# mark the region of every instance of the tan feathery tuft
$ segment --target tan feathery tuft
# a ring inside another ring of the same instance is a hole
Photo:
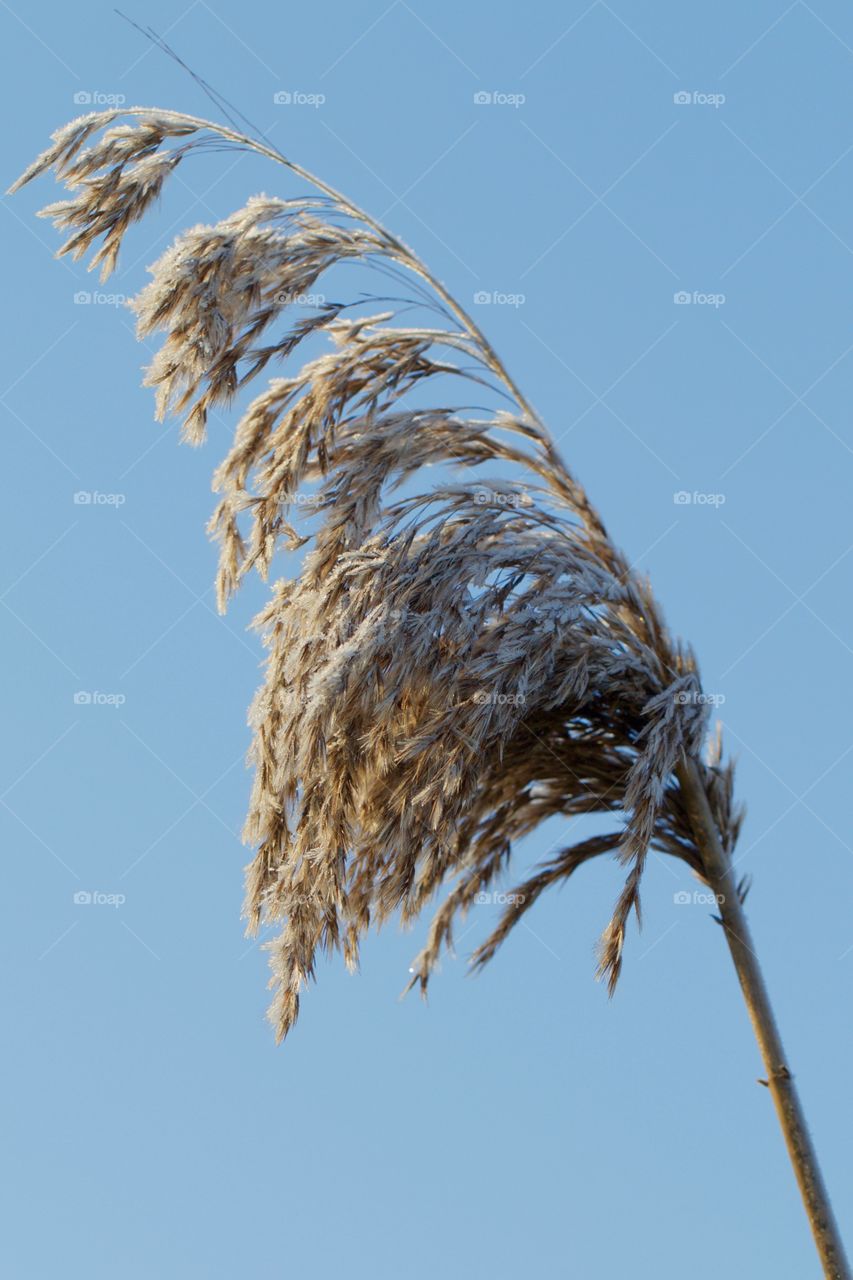
[[[514,843],[551,815],[624,814],[624,826],[566,849],[537,869],[511,895],[504,916],[473,958],[482,965],[546,887],[565,879],[590,858],[611,852],[625,864],[628,878],[600,947],[600,971],[613,990],[621,968],[629,916],[640,913],[641,874],[650,848],[683,859],[701,877],[703,867],[672,775],[682,753],[696,758],[706,729],[695,658],[670,638],[647,584],[636,577],[480,330],[407,247],[332,189],[313,180],[320,193],[287,199],[258,196],[221,222],[184,231],[151,269],[152,281],[134,301],[140,337],[166,335],[145,376],[156,392],[158,418],[181,413],[185,439],[203,441],[208,414],[268,366],[287,363],[304,340],[325,337],[329,349],[289,375],[275,375],[240,417],[232,449],[215,472],[220,501],[209,526],[220,545],[218,592],[221,609],[250,568],[267,577],[278,547],[306,547],[300,578],[277,584],[257,624],[268,650],[266,678],[251,708],[255,781],[244,835],[257,850],[247,873],[246,913],[250,930],[281,921],[280,937],[270,948],[276,994],[271,1015],[279,1037],[290,1029],[319,950],[340,950],[353,968],[364,931],[394,915],[410,921],[449,883],[450,888],[412,973],[423,990],[457,919],[508,865]],[[73,235],[60,252],[92,254],[104,277],[114,268],[124,233],[146,211],[179,161],[222,140],[266,154],[310,178],[278,153],[227,128],[168,112],[135,109],[89,115],[65,127],[17,186],[52,168],[72,197],[43,211]],[[362,301],[293,309],[330,268],[353,259],[411,281],[412,293],[391,310],[367,315]],[[709,799],[728,845],[737,837],[731,769],[703,765]],[[448,386],[463,385],[511,400],[481,417],[446,399]],[[399,312],[413,304],[431,306],[436,327],[404,326]],[[458,484],[435,484],[427,469],[439,463],[477,474]],[[314,530],[298,532],[291,509],[309,491]],[[433,382],[441,387],[435,408],[410,406],[410,394]],[[515,465],[512,481],[479,474],[490,462]]]

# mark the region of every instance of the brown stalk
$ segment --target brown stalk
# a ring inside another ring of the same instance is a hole
[[[723,928],[767,1074],[764,1083],[770,1090],[822,1265],[827,1280],[850,1280],[851,1273],[792,1072],[789,1067],[737,884],[730,856],[722,847],[696,760],[685,756],[676,771],[686,806],[702,856],[705,877],[716,896]]]

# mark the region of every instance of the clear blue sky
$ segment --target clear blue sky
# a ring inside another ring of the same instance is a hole
[[[471,1278],[631,1276],[633,1280],[805,1280],[819,1272],[723,939],[706,906],[674,900],[696,887],[684,868],[650,864],[643,934],[633,931],[616,1000],[593,981],[593,948],[621,881],[618,868],[594,865],[539,905],[482,977],[465,979],[465,955],[485,932],[492,908],[476,907],[457,960],[446,960],[428,1004],[396,1000],[421,937],[388,931],[368,944],[359,978],[324,964],[293,1037],[277,1050],[266,1022],[266,958],[242,938],[240,826],[247,800],[245,708],[258,681],[258,642],[243,629],[265,594],[253,585],[224,622],[213,611],[209,476],[226,443],[220,427],[202,452],[177,448],[175,426],[155,426],[129,315],[106,301],[74,302],[99,286],[81,267],[51,260],[58,238],[33,212],[59,194],[48,180],[5,204],[3,603],[3,981],[7,1012],[4,1272],[17,1280],[229,1280],[236,1275]],[[853,12],[840,0],[681,3],[327,0],[323,5],[130,2],[130,15],[157,28],[281,147],[387,221],[459,295],[524,295],[476,311],[629,554],[650,574],[673,627],[698,647],[706,689],[717,695],[749,813],[738,856],[754,877],[750,915],[841,1222],[853,1243],[850,1105],[853,859],[850,824],[853,199]],[[12,1],[1,8],[9,180],[90,93],[208,113],[198,88],[103,5]],[[150,263],[181,227],[226,216],[257,190],[288,191],[280,171],[232,154],[183,165],[158,212],[131,235],[107,294],[135,294]],[[561,836],[558,824],[520,850],[521,867]],[[124,895],[122,903],[74,903],[77,893]],[[76,492],[122,498],[74,504]]]

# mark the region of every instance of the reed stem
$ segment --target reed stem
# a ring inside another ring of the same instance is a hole
[[[676,772],[711,889],[717,896],[723,927],[767,1074],[767,1080],[823,1268],[826,1280],[851,1280],[851,1273],[792,1072],[789,1067],[736,882],[730,857],[722,847],[696,760],[685,757]]]

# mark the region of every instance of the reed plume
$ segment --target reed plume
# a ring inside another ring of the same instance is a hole
[[[276,582],[256,624],[267,650],[265,678],[252,706],[254,784],[244,836],[256,851],[247,871],[245,912],[250,932],[272,923],[281,929],[270,949],[275,995],[270,1014],[279,1039],[291,1029],[320,951],[339,952],[353,969],[365,931],[393,916],[412,921],[444,890],[411,981],[424,989],[457,922],[509,865],[514,844],[550,816],[610,815],[613,829],[560,850],[522,880],[473,963],[484,965],[540,895],[595,857],[612,854],[625,868],[625,883],[600,942],[599,974],[615,989],[649,851],[680,859],[715,893],[827,1277],[846,1279],[849,1271],[757,964],[731,859],[742,819],[718,733],[705,757],[706,706],[694,653],[670,635],[650,588],[620,552],[537,416],[474,321],[407,246],[352,202],[265,143],[225,126],[168,111],[135,108],[87,115],[64,127],[15,187],[52,168],[71,196],[42,212],[71,235],[60,251],[99,265],[104,279],[114,268],[125,231],[149,209],[170,173],[195,151],[228,145],[264,155],[308,183],[308,193],[287,198],[257,196],[222,222],[185,231],[151,268],[152,280],[134,301],[139,336],[165,335],[145,379],[155,390],[158,419],[179,414],[185,440],[202,443],[209,415],[270,366],[276,373],[241,415],[230,451],[214,474],[219,501],[209,527],[221,548],[217,584],[220,609],[252,569],[266,580],[279,548],[304,549],[300,576]],[[403,294],[296,307],[330,269],[348,261],[370,266]],[[292,358],[303,342],[325,346],[295,369]],[[435,478],[435,464],[457,468],[457,483]],[[429,324],[404,323],[413,308],[429,316]]]

